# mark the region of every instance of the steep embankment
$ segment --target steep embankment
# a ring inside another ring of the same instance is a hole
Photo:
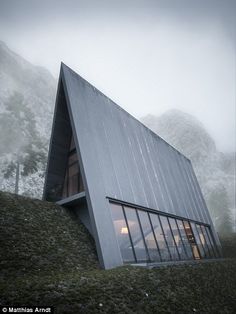
[[[93,240],[83,225],[77,220],[73,219],[67,211],[63,208],[54,204],[11,194],[0,192],[0,260],[1,276],[17,276],[21,275],[51,273],[81,270],[89,270],[98,268],[97,258]]]

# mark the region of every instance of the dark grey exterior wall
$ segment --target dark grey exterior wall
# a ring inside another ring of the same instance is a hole
[[[72,124],[72,130],[76,140],[76,147],[79,154],[92,229],[94,235],[101,264],[106,268],[114,267],[123,264],[120,254],[111,217],[109,202],[107,197],[113,198],[145,207],[158,210],[210,224],[217,243],[219,244],[218,238],[214,231],[213,225],[190,161],[175,149],[87,82],[66,66],[62,64],[61,78],[65,91],[69,114]],[[51,151],[47,177],[50,177],[51,170],[50,161],[52,153]],[[52,154],[57,155],[59,151],[55,150]]]

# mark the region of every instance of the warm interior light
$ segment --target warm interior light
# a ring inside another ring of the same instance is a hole
[[[176,235],[174,236],[176,244],[177,244],[178,246],[179,242],[180,239],[178,235]]]
[[[127,227],[122,227],[121,230],[121,234],[128,234],[128,230]]]
[[[200,238],[203,245],[205,245],[205,239],[202,233],[200,233]]]

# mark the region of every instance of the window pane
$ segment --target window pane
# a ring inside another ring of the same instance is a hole
[[[112,216],[115,229],[116,235],[120,249],[121,254],[124,262],[134,262],[135,260],[130,239],[126,222],[123,213],[122,207],[119,205],[111,203],[112,212]]]
[[[205,250],[207,257],[214,257],[214,252],[211,245],[206,229],[207,228],[203,225],[201,225],[201,229],[204,236],[206,242],[205,249]]]
[[[196,224],[191,222],[191,225],[195,239],[200,252],[202,258],[206,257],[205,256],[205,253],[203,248],[201,242],[198,232],[197,227],[196,229]]]
[[[158,251],[155,239],[153,233],[152,229],[148,215],[148,213],[140,210],[138,210],[138,213],[140,221],[144,236],[146,245],[149,253],[150,259],[152,261],[160,261],[160,257]]]
[[[136,212],[136,210],[129,207],[124,207],[127,220],[133,245],[134,246],[135,254],[138,262],[139,261],[147,261],[148,259],[141,231]]]
[[[204,253],[204,257],[207,258],[211,257],[210,256],[210,253],[209,253],[206,240],[201,227],[199,224],[196,224],[196,228],[197,228],[201,244],[202,244],[203,249]]]
[[[151,214],[150,212],[150,216],[154,231],[155,235],[160,251],[161,256],[163,261],[167,261],[172,259],[171,258],[167,247],[166,244],[161,226],[157,214]]]
[[[171,232],[168,222],[167,218],[165,216],[161,216],[160,214],[160,218],[163,229],[167,243],[167,244],[169,248],[172,259],[173,260],[178,260],[179,258],[178,252],[172,235]]]
[[[181,259],[187,259],[187,258],[181,237],[181,236],[177,227],[177,225],[175,219],[171,218],[168,218],[169,220],[173,235],[174,235],[175,244],[176,244],[179,254]]]
[[[189,242],[191,246],[194,258],[195,259],[199,259],[201,258],[199,252],[198,246],[197,246],[195,238],[193,234],[192,230],[188,221],[183,221],[186,234]]]
[[[188,259],[192,259],[193,258],[193,254],[192,251],[191,246],[188,239],[184,228],[183,221],[178,219],[176,221],[179,229],[179,233],[180,232],[183,244],[184,245],[187,256]]]

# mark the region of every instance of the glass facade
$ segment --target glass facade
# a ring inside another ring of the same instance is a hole
[[[154,232],[158,246],[159,246],[160,258],[162,261],[166,261],[170,260],[170,254],[169,249],[166,242],[161,224],[160,223],[159,216],[155,214],[150,213],[149,215],[152,223]]]
[[[179,255],[179,259],[184,260],[188,259],[188,258],[181,235],[179,230],[178,227],[176,220],[173,218],[168,217],[170,218],[168,218],[170,225],[170,227],[172,231],[174,237],[174,241]]]
[[[164,213],[158,213],[152,210],[123,205],[118,203],[110,202],[113,221],[117,239],[119,245],[122,258],[125,263],[136,262],[134,263],[147,262],[155,262],[183,260],[209,258],[213,258],[220,257],[214,244],[214,240],[211,234],[210,226],[202,223],[191,221],[187,219],[178,217]]]
[[[119,245],[122,257],[124,262],[131,262],[135,260],[133,248],[133,245],[131,245],[130,232],[129,234],[128,228],[124,214],[123,209],[121,209],[119,205],[113,204],[111,204],[112,208],[112,216],[113,218],[116,235]]]
[[[190,243],[192,251],[193,257],[195,259],[200,259],[201,257],[199,251],[199,249],[197,245],[196,240],[193,233],[190,223],[190,222],[184,220],[183,222],[185,231],[187,236],[188,242]]]
[[[125,214],[127,221],[131,238],[132,238],[133,247],[134,249],[137,262],[141,262],[144,261],[149,260],[149,257],[145,242],[144,241],[143,235],[140,224],[138,218],[137,211],[129,207],[124,207]]]
[[[191,246],[191,243],[190,243],[186,232],[185,229],[183,221],[180,219],[176,219],[176,221],[180,235],[183,245],[184,249],[185,247],[186,258],[189,259],[194,259],[193,254]]]
[[[177,260],[179,259],[179,255],[177,247],[175,243],[174,237],[168,221],[168,218],[165,216],[159,216],[160,220],[163,230],[164,236],[166,240],[167,245],[169,249],[170,256],[172,260]]]
[[[153,262],[157,261],[161,261],[160,259],[159,248],[157,244],[157,242],[154,235],[150,219],[148,213],[140,210],[137,210],[138,214],[142,230],[143,230],[144,240],[146,244],[149,259]]]

